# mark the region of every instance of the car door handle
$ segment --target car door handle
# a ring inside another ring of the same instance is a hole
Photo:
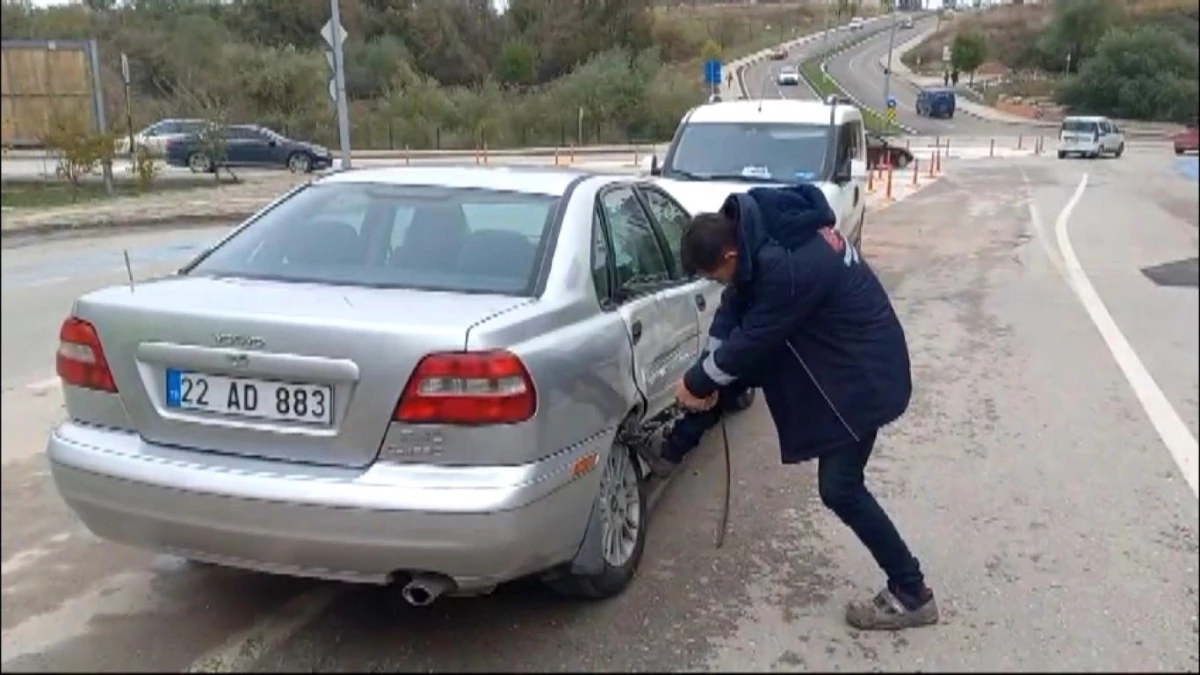
[[[706,298],[701,294],[697,294],[695,297],[695,303],[697,308],[702,311],[706,309],[707,305]]]
[[[631,332],[632,342],[636,345],[640,340],[643,333],[643,323],[639,320],[635,320],[630,327]]]

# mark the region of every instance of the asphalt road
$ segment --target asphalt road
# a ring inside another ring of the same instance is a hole
[[[1045,127],[1015,125],[995,122],[971,116],[960,109],[952,119],[934,119],[917,115],[915,108],[918,89],[901,78],[893,77],[890,92],[897,100],[897,122],[923,135],[1004,136],[1047,134]],[[879,63],[881,57],[886,57],[889,39],[886,30],[867,41],[832,58],[828,63],[828,72],[849,93],[863,103],[880,111],[885,109],[885,74]],[[919,32],[928,29],[933,19],[916,22],[912,30],[896,30],[895,46],[899,46]]]
[[[864,254],[881,273],[907,329],[917,389],[909,413],[883,434],[868,479],[908,537],[939,596],[944,625],[897,635],[859,634],[842,625],[842,604],[881,582],[868,556],[818,503],[813,465],[780,469],[772,426],[762,404],[730,420],[735,474],[730,536],[720,552],[712,544],[720,506],[721,459],[712,437],[658,504],[640,577],[623,597],[599,605],[559,602],[528,583],[503,587],[490,597],[444,600],[423,611],[397,605],[380,589],[298,581],[201,566],[96,541],[70,516],[50,485],[42,451],[46,432],[62,413],[52,365],[57,326],[78,292],[125,279],[120,251],[128,249],[139,276],[172,269],[221,230],[189,229],[30,244],[3,249],[2,629],[4,671],[246,669],[259,671],[642,670],[1075,670],[1196,672],[1198,647],[1197,498],[1167,447],[1195,451],[1198,417],[1197,186],[1192,158],[1178,160],[1162,149],[1134,147],[1120,160],[1085,161],[1030,158],[952,162],[944,179],[868,219]],[[1080,301],[1077,264],[1129,348],[1095,325],[1096,300]],[[1121,368],[1147,370],[1134,387]]]
[[[795,86],[778,86],[778,72],[783,65],[793,65],[798,68],[800,63],[825,51],[860,38],[864,35],[881,29],[887,20],[877,17],[866,21],[864,28],[858,31],[850,31],[843,26],[824,35],[820,35],[789,50],[788,57],[780,61],[766,60],[750,65],[743,72],[743,80],[750,98],[789,98],[799,100],[810,100],[816,98],[815,94],[803,81]]]

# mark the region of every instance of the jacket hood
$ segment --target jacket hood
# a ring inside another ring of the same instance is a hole
[[[773,242],[790,251],[806,244],[821,228],[836,225],[836,217],[821,189],[811,184],[802,183],[783,187],[755,187],[746,192],[729,195],[720,209],[723,214],[734,220],[738,228],[738,257],[737,282],[747,283],[753,276],[754,257],[766,243]]]

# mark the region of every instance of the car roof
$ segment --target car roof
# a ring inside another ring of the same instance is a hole
[[[574,182],[587,178],[607,177],[613,180],[630,179],[629,175],[605,174],[568,168],[503,166],[489,167],[468,165],[464,166],[409,166],[375,167],[333,172],[318,179],[315,183],[364,183],[417,186],[433,186],[519,192],[552,196],[563,196]]]
[[[830,106],[820,101],[805,101],[782,99],[764,99],[762,100],[744,100],[707,104],[696,107],[685,118],[684,123],[715,123],[748,122],[812,124],[828,125],[830,118]],[[853,121],[861,121],[861,113],[854,105],[839,104],[836,110],[835,121],[838,125]]]
[[[954,93],[954,90],[951,88],[943,86],[930,86],[932,87],[927,87],[921,90],[924,93]]]
[[[1072,121],[1095,122],[1099,122],[1108,120],[1108,118],[1103,116],[1068,116],[1063,118],[1063,122]]]

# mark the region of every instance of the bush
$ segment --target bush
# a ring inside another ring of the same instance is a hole
[[[57,178],[69,182],[72,192],[72,202],[77,198],[79,185],[85,177],[94,173],[98,167],[111,163],[115,155],[116,139],[113,135],[96,132],[85,115],[55,111],[50,119],[47,132],[42,140],[44,146],[60,153],[55,172]]]
[[[1083,64],[1077,75],[1064,79],[1056,93],[1056,99],[1074,111],[1130,119],[1185,122],[1193,119],[1200,104],[1200,89],[1197,84],[1197,77],[1200,73],[1200,57],[1194,49],[1189,49],[1176,35],[1158,26],[1146,26],[1129,31],[1118,30],[1108,33],[1098,44],[1094,56]]]

